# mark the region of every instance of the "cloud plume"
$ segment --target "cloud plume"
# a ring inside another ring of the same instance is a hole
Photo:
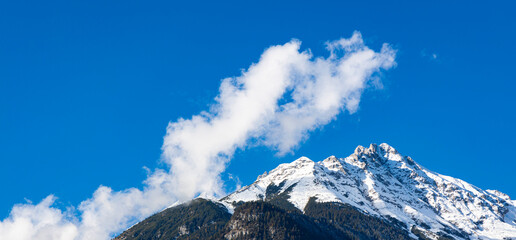
[[[301,41],[295,40],[266,49],[258,61],[242,72],[240,76],[223,79],[219,89],[219,93],[210,109],[188,119],[180,119],[168,124],[162,148],[162,159],[170,169],[153,171],[145,181],[143,189],[132,188],[117,192],[105,186],[99,187],[90,199],[83,201],[76,210],[62,211],[53,207],[54,196],[49,196],[38,204],[24,204],[15,206],[9,217],[0,222],[0,239],[108,239],[128,226],[177,201],[187,200],[200,195],[220,197],[224,194],[221,174],[237,149],[257,145],[267,146],[281,155],[291,152],[313,131],[329,123],[345,110],[352,114],[357,111],[362,93],[368,87],[375,85],[378,78],[377,74],[395,65],[395,51],[386,44],[377,52],[365,46],[361,34],[356,31],[351,38],[332,41],[326,44],[329,53],[327,57],[315,57],[309,50],[301,51]]]
[[[350,39],[343,39],[327,43],[330,56],[326,58],[320,57],[314,58],[309,51],[300,51],[300,41],[294,40],[283,45],[272,46],[264,52],[258,63],[252,65],[238,77],[224,79],[220,87],[220,93],[209,112],[204,112],[187,120],[182,119],[168,125],[163,148],[165,160],[170,164],[175,188],[180,189],[179,197],[186,199],[190,198],[201,192],[212,194],[222,193],[222,184],[218,177],[236,149],[245,146],[249,141],[256,140],[277,150],[281,154],[288,152],[307,136],[309,132],[328,123],[345,109],[352,113],[357,110],[361,94],[374,72],[394,66],[395,51],[385,44],[379,53],[366,47],[359,32],[355,32]]]

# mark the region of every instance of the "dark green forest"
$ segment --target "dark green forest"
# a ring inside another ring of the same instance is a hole
[[[158,213],[135,225],[114,239],[118,240],[199,239],[240,239],[244,240],[257,239],[297,239],[301,240],[308,239],[410,239],[407,226],[393,219],[381,219],[367,215],[352,206],[340,203],[317,203],[313,197],[306,206],[303,213],[286,201],[285,196],[271,194],[269,198],[262,201],[235,203],[236,207],[233,215],[229,214],[223,205],[199,198],[178,206],[170,208]],[[272,194],[274,189],[270,189]]]

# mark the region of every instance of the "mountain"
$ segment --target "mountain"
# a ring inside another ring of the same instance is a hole
[[[269,201],[260,200],[240,203],[234,210],[232,215],[228,213],[227,208],[213,200],[198,198],[187,203],[169,208],[135,225],[114,239],[117,240],[180,239],[184,240],[203,239],[211,240],[226,239],[272,239],[276,240],[289,239],[305,240],[316,239],[327,239],[331,240],[344,239],[411,239],[409,233],[391,221],[369,216],[352,207],[335,203],[318,203],[315,199],[311,199],[305,208],[305,213],[298,210],[288,209]]]
[[[187,209],[188,214],[178,214],[184,208],[190,208],[196,205],[191,203],[170,208],[136,225],[121,235],[116,239],[163,239],[163,228],[168,228],[175,239],[196,239],[197,234],[210,232],[208,239],[388,239],[516,239],[516,202],[503,193],[492,190],[482,190],[464,181],[436,173],[426,169],[418,164],[409,157],[403,156],[386,143],[379,145],[372,144],[367,148],[359,146],[351,156],[341,159],[332,156],[322,161],[315,162],[305,157],[300,158],[291,163],[281,165],[267,173],[262,174],[255,182],[219,200],[204,200],[198,199],[193,201],[212,203],[205,210]],[[225,212],[229,215],[216,217],[212,216],[193,221],[187,220],[206,211]],[[176,214],[179,218],[168,218],[168,221],[155,221],[164,218],[166,212]],[[133,230],[146,226],[147,234]]]
[[[190,202],[166,209],[154,215],[135,225],[114,239],[122,240],[135,239],[174,239],[178,238],[183,239],[206,239],[214,233],[219,232],[231,218],[231,215],[223,205],[206,199],[195,199]]]

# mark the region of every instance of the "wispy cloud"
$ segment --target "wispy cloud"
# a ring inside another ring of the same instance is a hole
[[[425,58],[432,61],[438,61],[438,59],[439,55],[437,53],[433,52],[429,52],[425,49],[424,48],[421,52],[421,57]]]
[[[219,93],[210,109],[190,118],[169,123],[163,145],[163,161],[168,164],[169,170],[156,170],[147,177],[144,189],[131,188],[118,192],[104,186],[99,187],[90,199],[83,201],[77,209],[80,214],[76,216],[69,211],[64,212],[52,207],[54,197],[50,196],[38,204],[15,205],[9,217],[0,223],[0,239],[109,239],[111,235],[177,201],[186,200],[199,195],[220,196],[224,194],[221,174],[237,149],[259,144],[267,146],[281,154],[289,153],[313,131],[335,119],[340,112],[347,111],[352,114],[357,111],[363,89],[378,84],[377,72],[395,66],[395,51],[386,44],[377,52],[366,47],[359,32],[355,32],[351,38],[328,42],[329,57],[314,57],[309,50],[300,51],[301,41],[293,40],[285,44],[269,47],[262,55],[259,61],[253,64],[239,76],[225,79],[221,83]]]

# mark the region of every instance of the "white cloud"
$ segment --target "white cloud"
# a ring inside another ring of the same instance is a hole
[[[329,58],[317,58],[313,61],[308,62],[305,66],[309,70],[305,76],[298,77],[294,82],[294,89],[291,96],[293,101],[281,105],[275,115],[274,119],[269,125],[265,132],[265,143],[275,148],[281,153],[289,152],[294,147],[307,137],[309,132],[330,122],[344,109],[351,113],[357,112],[362,91],[370,85],[378,86],[377,78],[372,75],[382,69],[391,68],[394,64],[395,51],[387,45],[383,46],[380,52],[375,52],[365,46],[359,33],[355,33],[351,39],[343,39],[326,44],[331,53]]]
[[[102,186],[97,189],[92,198],[82,202],[78,208],[81,213],[81,220],[78,225],[79,233],[78,239],[86,239],[90,240],[103,239],[109,239],[112,234],[124,229],[131,225],[136,221],[143,219],[176,201],[176,197],[170,186],[170,175],[162,170],[158,170],[148,177],[145,183],[145,188],[141,190],[134,188],[127,189],[123,191],[113,191],[108,187]]]
[[[0,222],[0,239],[109,239],[111,235],[177,201],[186,200],[201,194],[219,196],[224,194],[220,176],[236,149],[246,147],[250,143],[268,146],[282,154],[288,153],[307,137],[310,132],[330,122],[342,111],[353,113],[357,111],[362,91],[370,86],[379,84],[376,73],[394,66],[395,51],[385,44],[378,53],[365,46],[360,33],[355,32],[351,38],[328,42],[329,57],[313,57],[309,50],[300,52],[301,41],[293,40],[283,45],[272,46],[265,51],[258,62],[252,65],[238,77],[223,79],[216,101],[210,109],[188,119],[181,119],[168,125],[163,147],[163,159],[170,167],[169,171],[157,170],[149,175],[142,190],[133,188],[121,191],[113,191],[108,187],[100,186],[91,198],[82,202],[78,208],[79,218],[70,217],[71,214],[52,207],[54,197],[50,196],[37,205],[29,204],[15,206],[8,218]]]
[[[62,212],[61,210],[51,207],[55,200],[55,196],[51,195],[44,199],[39,203],[35,205],[28,203],[15,205],[12,210],[9,217],[0,222],[0,239],[18,240],[39,239],[47,240],[46,239],[64,240],[73,239],[78,236],[78,230],[73,218]]]
[[[427,58],[429,60],[434,61],[438,61],[438,59],[439,55],[437,53],[433,52],[428,53],[426,49],[424,49],[421,51],[421,55],[423,58]]]
[[[235,150],[246,145],[250,140],[257,139],[262,143],[275,149],[281,154],[288,152],[307,136],[309,132],[330,122],[344,109],[352,113],[357,110],[362,90],[368,86],[368,81],[375,72],[394,66],[395,51],[385,44],[379,53],[365,47],[360,33],[355,32],[350,39],[341,39],[326,44],[331,56],[327,58],[320,57],[314,58],[309,51],[299,52],[301,41],[294,40],[286,44],[271,47],[264,52],[258,63],[254,64],[239,77],[224,79],[221,85],[217,102],[209,112],[205,112],[186,120],[182,119],[177,122],[169,124],[163,147],[165,161],[170,164],[175,188],[180,189],[177,196],[181,199],[189,199],[201,192],[216,194],[222,193],[222,184],[219,177]],[[283,99],[287,99],[287,103],[279,104]]]

